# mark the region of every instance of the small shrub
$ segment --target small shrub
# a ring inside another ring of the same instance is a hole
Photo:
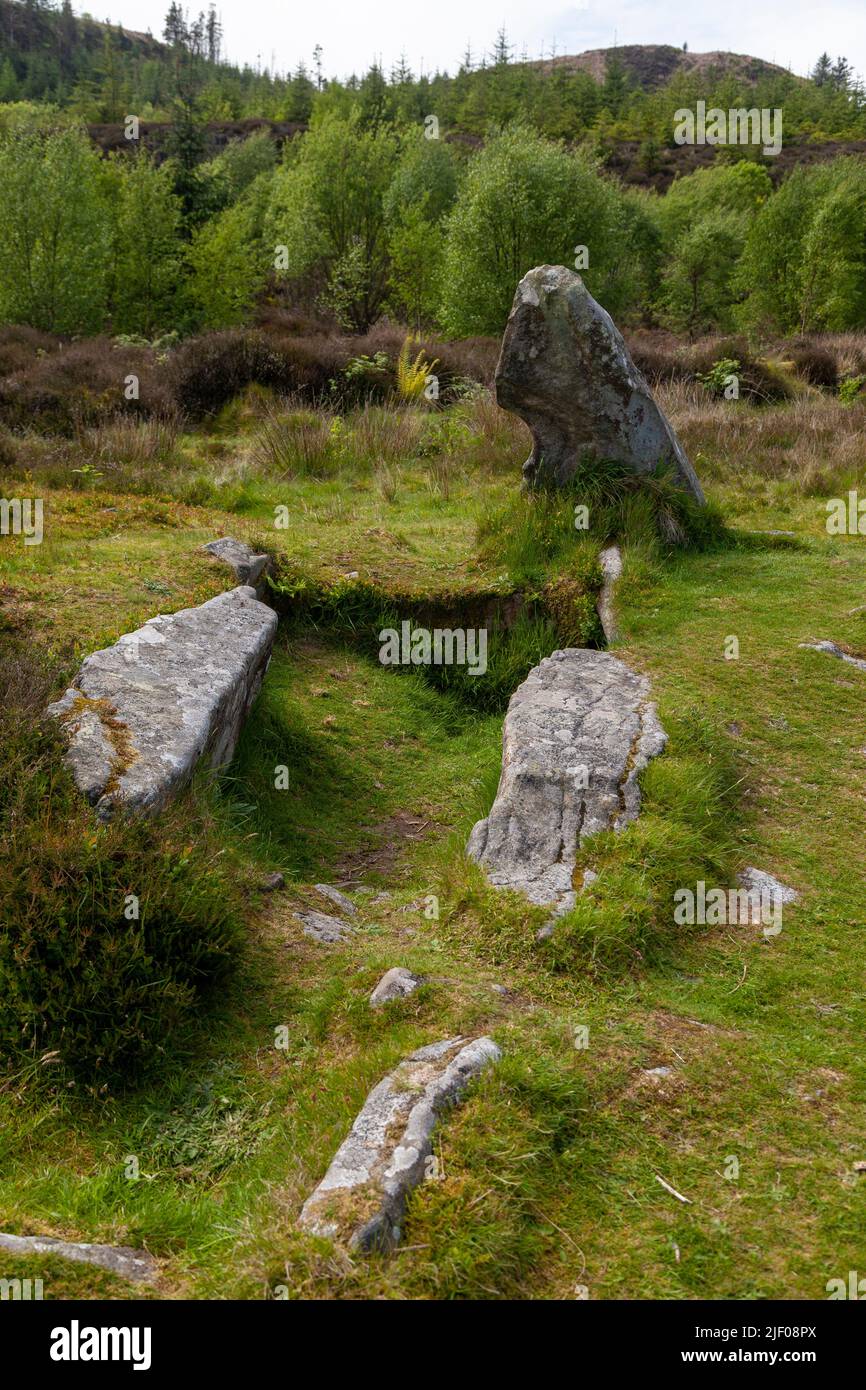
[[[829,349],[807,339],[801,339],[785,349],[785,354],[791,361],[797,374],[814,386],[831,390],[836,390],[838,375],[836,356]]]
[[[96,426],[121,414],[131,418],[172,417],[173,403],[154,353],[148,348],[117,346],[110,338],[98,337],[68,344],[55,351],[34,358],[30,364],[0,381],[0,420],[14,431],[30,429],[70,436],[83,428]],[[130,375],[138,381],[138,396],[130,400],[126,396],[126,382]]]
[[[740,362],[733,358],[722,358],[713,364],[709,371],[699,375],[698,380],[715,396],[723,396],[731,381],[740,371]]]
[[[29,326],[21,324],[0,326],[0,377],[4,377],[29,368],[39,359],[58,350],[61,345],[60,339]]]
[[[866,376],[861,376],[856,376],[847,378],[840,382],[838,388],[838,396],[840,401],[844,404],[848,405],[853,403],[861,393],[866,380]]]
[[[254,331],[228,330],[188,340],[173,354],[168,365],[168,374],[177,407],[193,420],[214,413],[252,383],[288,390],[292,384],[286,358],[261,333]]]
[[[793,394],[791,386],[781,373],[754,355],[745,339],[738,338],[709,338],[695,344],[688,355],[687,359],[694,375],[700,380],[712,373],[717,363],[726,360],[735,360],[738,364],[739,398],[751,401],[755,404],[764,404],[789,399]]]

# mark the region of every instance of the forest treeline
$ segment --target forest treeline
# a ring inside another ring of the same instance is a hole
[[[46,101],[71,110],[85,123],[119,122],[131,111],[146,121],[172,120],[179,68],[196,67],[197,107],[202,119],[216,121],[260,117],[306,123],[315,109],[357,102],[366,118],[413,124],[434,113],[444,128],[484,137],[491,123],[503,124],[520,119],[548,137],[573,140],[591,137],[596,144],[625,139],[646,141],[645,158],[651,164],[654,147],[672,143],[673,111],[702,99],[723,109],[743,105],[784,109],[786,135],[820,140],[866,138],[866,93],[844,57],[819,56],[809,81],[771,65],[757,65],[757,75],[750,80],[724,69],[678,74],[652,91],[637,83],[617,56],[610,57],[603,83],[560,62],[540,62],[516,53],[501,30],[487,53],[464,52],[454,72],[414,73],[403,58],[386,73],[378,63],[342,81],[327,77],[327,56],[319,46],[310,57],[278,55],[274,72],[237,66],[223,60],[223,32],[214,5],[192,17],[172,0],[159,39],[75,15],[69,0],[0,0],[0,101]]]
[[[364,334],[382,315],[453,337],[500,333],[518,280],[534,263],[563,263],[580,269],[594,295],[624,323],[659,324],[685,334],[742,329],[759,334],[858,329],[866,326],[866,158],[854,155],[796,168],[775,188],[758,146],[717,147],[715,163],[676,180],[666,195],[624,185],[604,170],[597,122],[658,118],[661,139],[671,102],[688,106],[688,95],[720,105],[777,101],[772,84],[792,82],[791,96],[864,119],[864,96],[842,60],[819,59],[814,80],[762,77],[750,92],[710,90],[680,76],[653,93],[635,94],[611,66],[602,85],[583,74],[540,76],[526,65],[512,63],[503,33],[485,70],[465,69],[441,88],[442,102],[407,71],[386,80],[376,68],[354,84],[308,78],[307,130],[278,148],[264,129],[206,158],[213,91],[245,76],[220,63],[221,35],[213,9],[192,22],[172,3],[162,46],[142,36],[118,69],[122,120],[136,113],[135,85],[148,62],[164,73],[171,125],[167,159],[156,161],[130,124],[127,150],[104,157],[89,139],[77,93],[97,80],[76,66],[85,51],[97,65],[99,50],[79,44],[53,103],[24,93],[0,106],[0,240],[0,319],[56,333],[130,335],[150,340],[246,323],[262,297],[273,296],[332,314],[343,329]],[[482,142],[452,138],[467,112],[449,118],[446,99],[474,90]],[[586,123],[566,131],[555,119],[555,93],[587,94]],[[37,25],[92,24],[30,0],[14,10]],[[251,74],[276,101],[280,82],[267,75]],[[532,103],[542,81],[549,100]],[[62,47],[51,58],[64,73]],[[0,0],[4,23],[11,0]],[[29,51],[19,35],[16,53]]]

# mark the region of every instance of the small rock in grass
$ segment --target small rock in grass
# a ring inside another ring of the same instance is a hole
[[[404,967],[394,967],[385,973],[371,994],[369,1002],[372,1007],[378,1007],[396,998],[409,997],[422,983],[422,979]]]
[[[239,584],[256,587],[264,574],[270,567],[270,557],[266,554],[256,554],[249,545],[230,537],[224,537],[206,544],[203,548],[220,561],[227,565],[232,569]]]
[[[783,904],[792,903],[798,899],[799,893],[794,889],[782,883],[769,873],[752,867],[747,867],[738,876],[738,885],[750,892],[754,892],[771,897],[773,901]]]
[[[300,911],[295,914],[302,924],[305,935],[323,944],[332,944],[343,941],[351,930],[342,920],[326,914],[313,911]]]
[[[826,639],[818,642],[798,644],[801,649],[809,649],[829,654],[846,663],[854,665],[858,669],[866,671],[866,659],[854,656],[846,652],[836,644]]]
[[[330,885],[320,884],[314,884],[315,890],[349,916],[357,915],[357,909],[350,899],[339,890]]]
[[[279,872],[274,872],[267,876],[261,886],[261,890],[265,892],[270,892],[285,888],[285,879],[283,874]]]

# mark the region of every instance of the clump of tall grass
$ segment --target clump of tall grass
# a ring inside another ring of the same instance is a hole
[[[264,424],[254,439],[250,453],[251,465],[266,474],[284,479],[303,477],[324,478],[334,476],[340,469],[340,431],[337,417],[326,411],[298,410],[285,411],[272,406],[266,414]]]
[[[614,539],[653,550],[684,546],[705,547],[723,540],[724,528],[717,510],[710,505],[701,507],[663,471],[638,475],[622,463],[593,461],[580,466],[566,489],[542,489],[517,493],[503,505],[483,511],[477,527],[477,543],[481,559],[488,564],[503,566],[517,582],[540,582],[551,570],[576,557],[581,548],[596,555],[600,545]]]

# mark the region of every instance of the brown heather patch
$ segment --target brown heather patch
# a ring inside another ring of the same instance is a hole
[[[735,482],[752,476],[791,481],[806,496],[829,495],[862,472],[866,439],[866,403],[843,406],[839,401],[816,394],[774,407],[752,408],[744,403],[709,399],[706,392],[697,384],[678,383],[660,388],[658,395],[692,461],[696,460],[700,476]]]

